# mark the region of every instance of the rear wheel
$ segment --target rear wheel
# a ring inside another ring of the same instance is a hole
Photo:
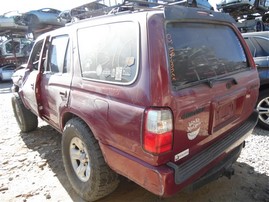
[[[62,140],[62,153],[64,166],[69,180],[75,191],[84,199],[88,201],[94,201],[99,199],[109,194],[114,191],[117,187],[119,182],[117,174],[109,168],[104,159],[100,148],[98,142],[94,137],[92,133],[88,127],[83,121],[78,118],[74,118],[67,122],[64,129]]]
[[[13,95],[12,100],[12,105],[14,114],[17,122],[22,132],[28,132],[32,131],[36,129],[38,125],[38,117],[25,107],[22,101],[18,95]]]
[[[265,90],[260,92],[258,100],[256,109],[257,109],[259,113],[259,117],[258,122],[259,126],[267,130],[269,130],[269,90]]]

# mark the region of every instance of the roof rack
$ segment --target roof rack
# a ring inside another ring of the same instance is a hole
[[[70,10],[70,15],[73,20],[74,21],[94,17],[111,14],[115,14],[124,11],[129,11],[142,10],[140,9],[147,10],[161,8],[167,5],[181,5],[188,6],[197,7],[197,5],[196,0],[161,0],[163,1],[155,0],[124,0],[120,2],[117,0],[113,3],[111,3],[111,0],[98,0],[74,8]]]

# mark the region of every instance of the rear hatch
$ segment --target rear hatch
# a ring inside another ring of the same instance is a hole
[[[174,7],[165,10],[167,48],[171,82],[172,87],[171,94],[171,102],[170,106],[174,116],[174,130],[173,153],[170,160],[173,162],[179,163],[207,148],[215,142],[228,136],[230,132],[236,129],[253,113],[253,109],[257,98],[259,83],[257,72],[249,51],[240,34],[233,26],[233,20],[228,16],[214,12]]]

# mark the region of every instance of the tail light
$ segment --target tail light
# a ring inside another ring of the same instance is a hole
[[[147,151],[154,154],[159,154],[167,152],[172,150],[173,134],[173,122],[172,113],[170,109],[166,108],[151,108],[145,111],[144,121],[143,140],[143,148]]]

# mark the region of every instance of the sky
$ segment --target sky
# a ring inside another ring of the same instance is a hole
[[[44,8],[52,8],[57,9],[62,11],[64,10],[68,10],[75,7],[91,2],[93,0],[1,0],[0,11],[0,15],[7,12],[12,11],[26,12],[30,10],[34,10]]]

